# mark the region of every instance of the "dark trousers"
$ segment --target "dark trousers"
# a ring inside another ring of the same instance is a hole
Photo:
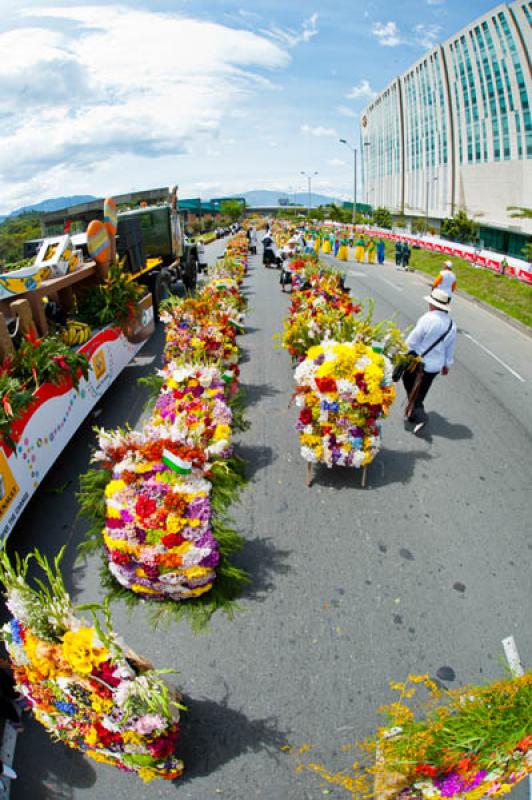
[[[424,400],[434,379],[440,373],[432,373],[423,371],[421,383],[414,405],[414,410],[410,420],[417,422],[426,421],[427,416],[424,410]],[[412,391],[416,378],[416,372],[405,371],[403,374],[403,385],[409,397]]]

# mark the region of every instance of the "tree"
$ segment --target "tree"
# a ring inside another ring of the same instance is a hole
[[[41,238],[40,214],[30,212],[5,219],[0,225],[0,261],[8,263],[22,259],[23,255],[23,242],[33,239]]]
[[[414,234],[421,234],[425,232],[426,228],[426,224],[424,219],[420,218],[413,220],[411,225],[411,229]]]
[[[532,241],[528,241],[527,243],[521,251],[525,258],[529,263],[532,263]]]
[[[241,201],[234,199],[236,200],[225,200],[221,203],[220,210],[222,214],[230,218],[231,222],[236,222],[241,216],[245,208],[245,204]]]
[[[461,242],[472,242],[477,240],[478,236],[478,225],[473,219],[469,218],[464,210],[459,210],[454,217],[444,219],[441,226],[441,231],[442,235],[451,240]]]
[[[379,227],[391,229],[393,223],[392,216],[389,210],[383,207],[379,207],[373,210],[373,223]]]
[[[406,228],[406,221],[404,217],[399,217],[395,222],[395,227],[402,229]]]

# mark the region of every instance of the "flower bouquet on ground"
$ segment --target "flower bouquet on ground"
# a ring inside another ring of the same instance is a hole
[[[12,665],[17,689],[29,704],[34,715],[54,739],[81,751],[94,760],[115,766],[124,771],[136,773],[146,782],[156,778],[172,780],[183,774],[183,764],[174,754],[179,732],[179,705],[177,693],[169,688],[158,671],[127,648],[112,630],[108,608],[95,605],[74,609],[65,588],[59,568],[62,550],[52,566],[37,550],[13,566],[4,550],[0,556],[0,579],[5,588],[7,608],[13,616],[1,631]],[[44,580],[37,580],[30,586],[27,573],[33,558],[44,573]],[[91,610],[92,624],[76,615],[79,610]]]
[[[389,409],[395,398],[395,390],[391,377],[392,369],[390,361],[380,352],[376,352],[362,342],[344,342],[326,341],[321,344],[310,348],[304,361],[295,370],[296,394],[296,404],[300,409],[297,427],[300,437],[302,458],[311,463],[324,463],[331,467],[335,465],[361,467],[370,463],[380,449],[380,419],[388,414]]]
[[[331,784],[343,787],[357,800],[374,797],[384,800],[438,800],[443,797],[458,800],[480,800],[485,797],[498,797],[508,793],[532,771],[532,672],[509,678],[483,686],[467,686],[443,693],[428,676],[409,676],[405,683],[392,683],[391,687],[401,695],[397,701],[381,709],[388,721],[386,727],[379,728],[376,735],[359,745],[367,755],[364,762],[354,764],[350,770],[333,773],[318,764],[300,761],[299,768],[312,770]],[[412,700],[420,686],[425,686],[431,696],[428,702],[421,704]]]

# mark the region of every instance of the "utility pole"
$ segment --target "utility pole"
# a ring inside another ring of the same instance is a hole
[[[310,173],[304,172],[306,171],[301,171],[301,174],[307,177],[308,183],[308,204],[307,215],[310,219],[310,211],[312,203],[312,196],[311,183],[313,175],[318,175],[317,171]]]
[[[353,153],[353,161],[354,165],[353,174],[353,200],[352,221],[352,225],[355,225],[356,210],[357,200],[357,149],[353,146],[345,139],[340,139],[339,141],[347,146]]]

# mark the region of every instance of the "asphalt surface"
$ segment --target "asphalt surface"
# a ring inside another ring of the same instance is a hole
[[[185,762],[185,776],[174,784],[153,783],[145,787],[136,778],[84,759],[80,754],[52,742],[36,723],[29,721],[19,740],[15,762],[20,777],[11,790],[14,800],[136,800],[140,798],[307,800],[347,796],[308,773],[296,774],[292,758],[280,749],[285,745],[312,744],[312,758],[333,770],[349,766],[353,756],[341,747],[374,731],[378,707],[392,698],[387,682],[402,679],[410,672],[429,673],[452,687],[499,677],[503,672],[501,638],[514,634],[524,663],[532,664],[530,624],[532,525],[530,480],[532,473],[532,340],[485,311],[457,298],[452,305],[460,330],[455,366],[448,377],[437,379],[426,402],[432,420],[423,439],[403,429],[401,396],[383,426],[383,449],[369,470],[369,488],[361,490],[358,471],[319,467],[314,485],[308,490],[294,426],[296,409],[288,406],[293,387],[290,359],[271,339],[282,327],[290,296],[281,294],[276,271],[264,269],[256,256],[244,287],[250,302],[247,333],[242,339],[242,380],[247,392],[250,429],[239,437],[238,451],[248,462],[249,485],[234,512],[235,523],[247,542],[238,562],[249,570],[252,579],[235,620],[216,615],[207,633],[196,637],[185,623],[154,631],[141,609],[131,615],[120,605],[113,606],[114,624],[136,651],[151,658],[158,667],[175,667],[189,710],[184,720],[180,752]],[[85,523],[76,519],[75,491],[95,440],[90,425],[110,427],[139,421],[145,396],[135,379],[156,369],[163,345],[160,329],[106,394],[96,417],[87,421],[46,479],[10,538],[10,546],[24,553],[36,545],[52,556],[63,542],[69,543],[64,572],[76,603],[100,598],[96,557],[75,567],[75,547],[82,537]],[[426,282],[415,275],[400,273],[390,266],[354,265],[351,261],[347,278],[354,296],[376,298],[376,319],[398,310],[400,324],[412,324],[425,309]],[[528,796],[524,783],[513,794],[514,800]],[[220,252],[221,242],[207,248],[212,259]]]

